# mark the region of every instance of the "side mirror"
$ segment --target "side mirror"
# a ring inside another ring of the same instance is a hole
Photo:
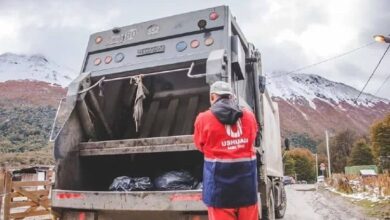
[[[285,147],[285,151],[286,149],[288,151],[290,148],[290,142],[288,138],[285,138],[284,143]]]
[[[265,92],[266,84],[266,78],[263,76],[259,76],[258,81],[259,79],[259,87],[260,93],[264,93]]]

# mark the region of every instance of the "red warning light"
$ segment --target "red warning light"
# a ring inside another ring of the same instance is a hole
[[[112,57],[111,56],[107,56],[104,60],[105,63],[108,64],[112,61]]]
[[[210,20],[214,20],[218,19],[219,16],[217,12],[213,11],[215,12],[211,12],[209,16]]]
[[[198,40],[193,40],[193,42],[192,40],[190,44],[191,48],[195,48],[199,47],[200,43]]]

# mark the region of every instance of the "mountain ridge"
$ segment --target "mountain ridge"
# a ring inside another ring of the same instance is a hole
[[[358,97],[359,91],[351,86],[338,82],[332,81],[320,76],[313,74],[306,74],[294,73],[292,74],[277,75],[279,77],[270,77],[268,88],[274,100],[279,104],[282,131],[283,136],[289,136],[297,134],[306,134],[315,139],[323,139],[325,129],[335,133],[348,129],[353,130],[359,135],[364,135],[368,134],[369,127],[374,121],[383,117],[386,113],[390,112],[390,101],[364,92],[355,103],[356,97]]]
[[[315,74],[292,73],[290,74],[279,75],[275,77],[270,76],[268,88],[273,97],[278,97],[287,100],[292,100],[302,98],[311,101],[316,98],[328,102],[332,104],[344,101],[352,105],[358,105],[369,106],[379,102],[390,103],[390,100],[378,97],[368,93],[362,93],[358,100],[356,100],[360,91],[347,84],[330,80]],[[305,85],[304,90],[300,90],[298,86],[303,84]],[[337,94],[330,94],[331,91]],[[311,103],[310,107],[315,108]]]

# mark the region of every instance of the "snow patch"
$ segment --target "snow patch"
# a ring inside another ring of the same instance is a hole
[[[341,105],[343,104],[339,104],[338,107],[341,109],[339,110],[346,111],[348,110],[346,109]]]
[[[22,80],[43,81],[48,83],[62,85],[60,86],[64,87],[68,86],[71,81],[76,77],[76,72],[69,69],[60,66],[54,62],[48,59],[44,56],[38,54],[29,56],[25,55],[20,55],[12,53],[5,53],[0,56],[0,82],[4,82],[10,80]]]
[[[272,75],[267,79],[268,83],[267,88],[273,97],[279,97],[285,100],[297,100],[302,99],[307,100],[310,107],[316,110],[316,106],[312,100],[317,99],[327,103],[333,106],[339,106],[342,110],[346,110],[339,105],[343,102],[350,104],[348,105],[357,106],[372,107],[381,102],[388,104],[390,103],[390,101],[385,99],[379,98],[367,93],[363,93],[355,104],[355,100],[359,93],[359,91],[352,87],[347,85],[329,80],[314,74],[304,74],[294,73],[286,75],[277,73],[277,76],[273,77]]]
[[[304,112],[300,111],[300,112],[303,116],[305,119],[306,120],[308,120],[308,118],[306,114]]]
[[[356,192],[351,194],[347,194],[340,192],[335,189],[331,187],[326,187],[326,189],[341,196],[354,200],[358,201],[363,200],[367,200],[373,202],[378,202],[383,201],[390,200],[390,196],[377,196],[379,195],[374,193],[368,192]],[[380,189],[376,189],[377,191]]]
[[[316,105],[315,104],[312,100],[308,100],[309,104],[309,105],[312,109],[316,109]]]

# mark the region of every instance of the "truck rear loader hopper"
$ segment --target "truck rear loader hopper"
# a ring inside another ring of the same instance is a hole
[[[54,143],[54,154],[56,162],[56,181],[52,196],[53,212],[62,219],[207,219],[207,210],[201,199],[201,190],[143,191],[131,191],[127,192],[107,191],[114,177],[123,176],[139,177],[143,176],[154,177],[162,172],[172,170],[188,170],[197,180],[202,181],[203,155],[196,150],[192,140],[193,126],[196,115],[209,108],[209,85],[218,79],[230,82],[241,105],[254,111],[263,129],[256,142],[259,168],[259,188],[264,220],[283,216],[285,208],[285,195],[281,177],[283,177],[278,109],[264,89],[265,81],[261,74],[261,66],[260,55],[252,44],[248,43],[226,5],[123,27],[93,34],[90,38],[81,73],[69,86],[67,96],[61,101],[53,128],[51,138]]]

